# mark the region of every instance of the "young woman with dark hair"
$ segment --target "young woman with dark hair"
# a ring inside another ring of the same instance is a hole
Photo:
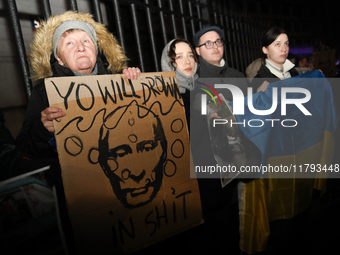
[[[198,66],[198,58],[196,53],[194,49],[190,43],[185,39],[181,38],[177,38],[172,40],[165,46],[163,50],[161,59],[162,71],[175,71],[180,91],[183,94],[194,89],[194,82],[199,76],[196,74]]]
[[[198,58],[196,53],[194,49],[190,43],[185,39],[181,38],[177,38],[170,41],[164,48],[162,54],[161,61],[162,71],[174,71],[175,73],[179,88],[184,104],[187,121],[189,127],[190,101],[190,91],[194,90],[194,85],[195,81],[198,77],[197,73],[198,65]]]
[[[272,82],[285,79],[294,76],[299,75],[297,71],[294,67],[295,65],[289,60],[287,58],[289,51],[289,41],[287,33],[283,29],[274,27],[268,30],[264,35],[262,39],[262,51],[264,55],[263,57],[266,64],[262,64],[257,74],[254,78],[251,84],[254,93],[261,91],[263,92],[267,90],[268,85]]]

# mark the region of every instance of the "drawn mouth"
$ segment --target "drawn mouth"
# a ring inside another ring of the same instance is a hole
[[[145,194],[148,192],[148,188],[143,187],[141,188],[135,189],[130,192],[131,196],[132,197],[136,197],[140,195]]]

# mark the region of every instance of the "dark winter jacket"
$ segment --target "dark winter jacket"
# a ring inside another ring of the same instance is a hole
[[[272,73],[270,71],[264,64],[262,64],[257,74],[254,78],[251,83],[251,87],[253,88],[253,93],[256,93],[257,89],[260,87],[263,82],[267,80],[270,83],[277,81],[281,80],[280,79]],[[298,71],[294,68],[292,68],[289,72],[291,76],[291,77],[299,75]]]
[[[1,181],[23,174],[43,167],[50,166],[50,170],[47,174],[46,177],[52,186],[56,181],[55,177],[59,172],[59,165],[57,161],[46,158],[33,158],[29,153],[25,151],[18,145],[5,125],[5,119],[0,111],[0,181]]]
[[[202,78],[245,78],[245,77],[242,73],[237,70],[230,67],[227,67],[226,64],[222,67],[213,65],[204,60],[200,55],[199,60],[200,65],[199,72],[199,77]]]
[[[22,157],[26,156],[28,155],[24,153],[20,150],[18,148],[13,137],[12,136],[10,132],[5,126],[5,120],[2,114],[2,112],[0,112],[0,180],[3,180],[8,178],[12,176],[12,170],[14,166],[16,161]]]
[[[199,57],[200,68],[199,69],[199,82],[206,83],[214,88],[214,84],[231,84],[235,85],[240,88],[245,96],[247,95],[247,89],[249,85],[248,81],[242,73],[235,69],[226,66],[226,64],[222,67],[216,66],[211,64],[206,61],[201,57]],[[232,95],[230,91],[226,89],[217,89],[217,93],[222,93],[226,100],[233,101]]]

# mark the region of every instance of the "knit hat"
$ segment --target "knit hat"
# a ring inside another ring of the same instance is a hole
[[[199,43],[201,36],[210,31],[215,31],[220,37],[222,40],[224,37],[224,32],[219,27],[215,26],[208,26],[210,27],[206,27],[198,31],[193,37],[194,48],[195,47],[197,47]]]
[[[82,30],[88,34],[94,43],[97,50],[97,43],[96,32],[92,25],[88,23],[82,21],[76,20],[69,20],[62,23],[56,28],[54,33],[53,35],[52,42],[53,50],[55,58],[57,58],[57,51],[58,45],[60,38],[63,34],[65,32],[72,29],[78,29]]]

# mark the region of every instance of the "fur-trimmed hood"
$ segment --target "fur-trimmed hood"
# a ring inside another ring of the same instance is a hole
[[[29,61],[31,68],[32,75],[31,78],[35,80],[51,77],[53,75],[50,61],[53,50],[52,47],[52,39],[55,29],[62,23],[68,20],[79,20],[90,24],[96,29],[98,49],[106,58],[109,64],[108,70],[114,73],[121,73],[126,66],[127,58],[124,53],[116,38],[108,31],[104,25],[95,21],[90,14],[82,13],[72,11],[68,11],[63,14],[52,16],[47,20],[41,22],[39,27],[34,34],[33,40],[31,44],[31,49],[29,55]]]

